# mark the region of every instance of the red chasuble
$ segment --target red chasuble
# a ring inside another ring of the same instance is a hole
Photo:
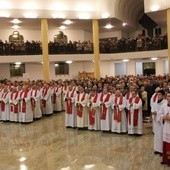
[[[72,114],[72,105],[73,105],[71,101],[72,100],[67,100],[66,103],[66,113],[68,114]],[[70,97],[71,99],[74,95],[75,90],[73,90]],[[69,97],[69,93],[68,91],[66,97],[68,98]]]
[[[119,110],[120,109],[115,107],[114,110],[114,120],[118,122],[121,122],[121,111]],[[119,104],[118,101],[118,97],[115,97],[115,104],[122,105],[123,101],[123,96],[120,96]]]
[[[96,109],[94,108],[90,108],[89,113],[89,119],[90,125],[94,125],[95,121],[95,117]],[[99,93],[96,93],[92,102],[92,103],[96,103],[97,102],[98,94]],[[91,95],[89,99],[91,100]]]
[[[128,92],[126,96],[126,99],[129,100],[130,96],[130,92]]]
[[[5,104],[2,100],[1,102],[1,110],[4,111],[5,111]],[[2,94],[2,99],[5,99],[8,93],[9,92],[6,92]]]
[[[18,107],[18,103],[17,105],[11,104],[10,110],[12,111],[10,112],[18,113],[19,112]],[[18,90],[17,92],[13,93],[15,92],[12,92],[10,97],[12,101],[13,100],[16,100],[16,99],[18,96]],[[14,97],[14,99],[12,98]],[[15,98],[14,96],[15,95]]]
[[[25,113],[26,112],[26,102],[25,102],[25,98],[27,97],[27,94],[28,94],[29,90],[26,90],[25,92],[21,92],[21,94],[20,94],[20,98],[23,102],[22,102],[21,111],[22,113]],[[24,95],[24,96],[23,96]],[[23,98],[22,98],[23,97]]]
[[[133,126],[137,126],[138,124],[138,119],[139,109],[134,109],[134,117]],[[129,125],[131,125],[131,114],[130,110],[128,110],[129,120]],[[140,99],[137,95],[137,97],[135,97],[135,99],[134,103],[137,104],[139,104],[137,103],[141,100]],[[132,104],[132,98],[133,100],[132,96],[129,101],[130,104]]]
[[[80,104],[81,105],[77,106],[77,115],[80,117],[82,117],[83,111],[83,106]],[[81,102],[85,99],[85,97],[86,93],[84,91],[83,97],[82,95]],[[80,94],[78,94],[77,99],[78,102],[80,98]]]
[[[106,119],[106,115],[107,109],[105,105],[102,106],[100,112],[101,110],[101,119],[104,120]],[[100,99],[101,102],[104,102],[104,103],[109,101],[110,96],[109,92],[107,95],[104,101],[103,101],[103,97],[104,95],[102,92]]]

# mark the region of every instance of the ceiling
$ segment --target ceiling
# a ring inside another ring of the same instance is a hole
[[[104,8],[108,7],[114,11],[114,17],[103,19],[99,19],[99,26],[100,32],[112,31],[117,30],[122,30],[126,32],[131,32],[137,30],[139,26],[138,21],[142,16],[144,13],[144,0],[107,0]],[[85,20],[73,19],[73,24],[69,25],[67,29],[83,30],[87,31],[92,32],[92,20]],[[23,29],[40,30],[41,28],[41,21],[38,17],[38,19],[31,19],[21,18],[22,23],[18,25]],[[166,11],[164,10],[165,11],[160,11],[149,13],[148,14],[159,26],[166,27],[167,22],[166,17]],[[62,19],[48,19],[49,29],[59,29],[58,27],[62,25],[64,20]],[[0,18],[0,29],[2,29],[11,28],[13,24],[10,22],[13,18]],[[103,27],[108,23],[112,24],[114,26],[113,28],[108,30]],[[124,27],[122,25],[123,22],[126,22],[128,25]],[[101,0],[97,0],[100,1],[101,3]],[[101,9],[99,10],[102,10],[102,6]],[[1,10],[1,5],[0,8]]]

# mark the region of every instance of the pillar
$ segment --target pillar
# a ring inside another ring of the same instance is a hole
[[[94,57],[94,75],[96,79],[100,79],[100,62],[99,47],[99,31],[98,20],[94,20],[92,21],[93,33],[93,41]]]
[[[160,59],[156,61],[155,64],[155,70],[156,76],[161,75],[165,74],[164,73],[164,61],[161,59]]]
[[[167,29],[168,43],[168,75],[169,73],[168,78],[169,82],[170,80],[170,8],[168,9],[167,10]]]
[[[43,80],[48,82],[49,80],[49,62],[48,47],[48,23],[47,19],[41,19],[41,34],[42,44],[42,48],[43,64]]]

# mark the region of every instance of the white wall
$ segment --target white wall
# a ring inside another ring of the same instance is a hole
[[[99,38],[103,38],[116,37],[119,39],[123,38],[122,37],[122,32],[120,31],[113,31],[109,32],[111,31],[105,31],[107,32],[103,32],[99,34]]]
[[[90,41],[88,40],[92,41],[93,40],[93,36],[91,32],[85,31],[84,32],[84,41]]]
[[[115,75],[126,75],[126,70],[127,72],[126,67],[126,63],[122,62],[120,63],[115,63]]]

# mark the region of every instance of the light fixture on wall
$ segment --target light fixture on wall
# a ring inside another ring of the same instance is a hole
[[[10,22],[14,24],[18,24],[22,22],[18,19],[14,19],[11,21]]]
[[[153,57],[152,56],[151,60],[155,61],[159,59],[157,57]]]
[[[67,28],[65,25],[62,25],[58,28],[62,30],[63,30]]]
[[[71,20],[66,20],[62,23],[68,25],[69,25],[73,23]]]
[[[128,24],[124,22],[122,24],[123,28],[124,27]]]
[[[114,25],[108,24],[105,26],[106,29],[110,29],[114,27],[112,26]]]
[[[73,62],[69,60],[65,62],[68,64],[71,64]]]
[[[124,59],[121,61],[126,62],[130,61],[128,60],[130,59]]]

